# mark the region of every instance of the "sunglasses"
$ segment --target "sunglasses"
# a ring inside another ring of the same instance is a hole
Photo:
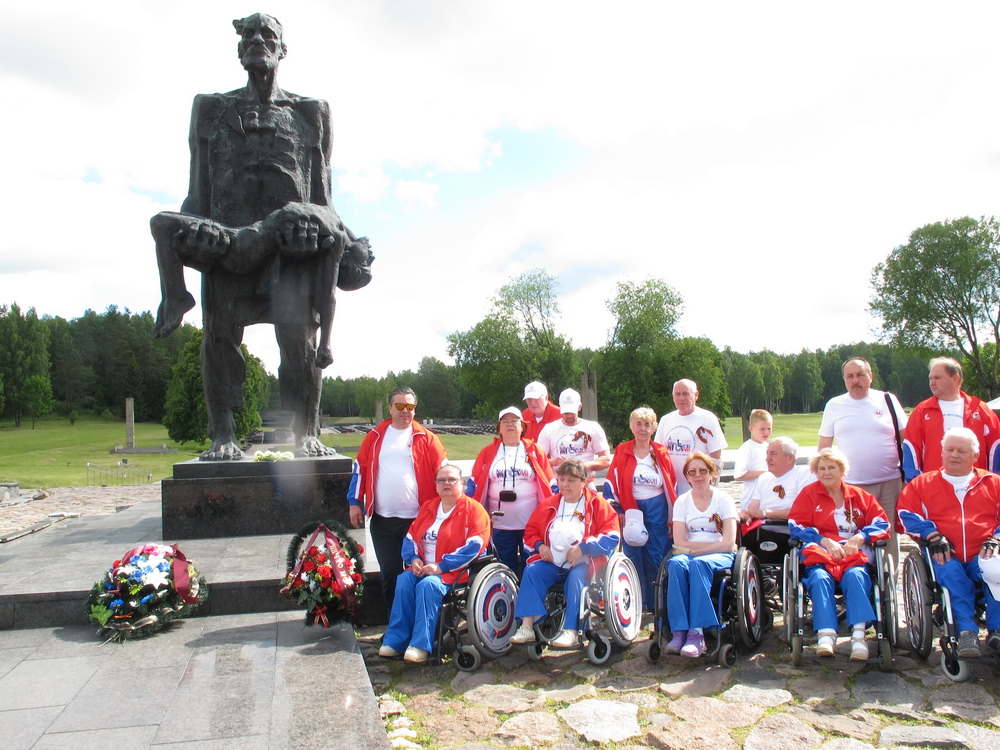
[[[702,468],[698,469],[691,469],[685,472],[687,476],[698,476],[710,474],[710,471],[706,468]]]
[[[434,481],[438,484],[449,485],[455,485],[459,484],[461,480],[457,478],[438,478]]]
[[[520,420],[503,420],[499,422],[500,425],[507,426],[520,424]]]
[[[416,404],[400,403],[396,403],[392,406],[399,411],[414,411]]]

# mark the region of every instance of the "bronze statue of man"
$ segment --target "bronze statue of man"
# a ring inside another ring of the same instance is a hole
[[[175,330],[195,303],[184,282],[184,265],[202,271],[203,340],[201,362],[211,447],[200,456],[205,460],[242,458],[232,412],[243,405],[242,387],[247,372],[240,348],[246,325],[272,322],[280,352],[279,379],[282,408],[293,412],[298,454],[312,456],[333,453],[319,441],[319,404],[322,369],[331,364],[330,329],[335,307],[335,287],[352,291],[369,283],[372,257],[366,238],[356,238],[340,220],[332,205],[330,169],[332,130],[328,103],[288,93],[277,86],[276,71],[287,50],[282,38],[282,26],[274,17],[259,13],[233,22],[239,36],[238,55],[249,76],[246,87],[223,94],[196,95],[190,125],[191,165],[189,191],[180,213],[162,212],[150,220],[160,273],[162,298],[153,335],[161,338]]]

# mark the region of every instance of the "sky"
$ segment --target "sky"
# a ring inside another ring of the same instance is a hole
[[[180,207],[189,185],[187,132],[193,95],[233,90],[246,84],[231,20],[261,10],[281,20],[289,53],[277,73],[282,89],[330,102],[334,129],[333,196],[339,215],[356,234],[369,236],[376,258],[369,287],[338,295],[330,376],[356,377],[416,368],[425,355],[450,362],[446,336],[482,320],[498,287],[525,271],[542,266],[556,277],[562,314],[555,327],[579,348],[600,348],[614,323],[604,304],[620,281],[662,277],[686,300],[678,331],[744,352],[768,349],[784,353],[876,338],[879,323],[868,314],[871,269],[916,229],[935,221],[1000,213],[1000,4],[993,2],[714,2],[546,0],[273,0],[269,3],[115,0],[100,3],[0,1],[9,36],[0,49],[0,81],[6,101],[0,127],[4,148],[0,197],[5,229],[0,235],[0,302],[70,319],[110,306],[155,312],[160,291],[148,218]],[[279,356],[270,326],[253,326],[244,340],[274,373]],[[198,274],[188,271],[188,287],[198,292]],[[200,307],[185,319],[200,326]]]

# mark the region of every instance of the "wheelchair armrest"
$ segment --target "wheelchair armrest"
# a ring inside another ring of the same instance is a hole
[[[880,539],[875,541],[873,545],[874,547],[883,548],[887,546],[889,541],[888,539]]]

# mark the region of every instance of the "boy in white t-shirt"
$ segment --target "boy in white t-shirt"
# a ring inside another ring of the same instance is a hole
[[[771,414],[763,409],[756,409],[751,412],[749,421],[751,438],[743,443],[738,450],[734,467],[734,481],[743,481],[743,488],[740,507],[745,508],[752,499],[758,477],[767,471],[767,467],[765,458],[767,443],[773,429],[773,419]]]

